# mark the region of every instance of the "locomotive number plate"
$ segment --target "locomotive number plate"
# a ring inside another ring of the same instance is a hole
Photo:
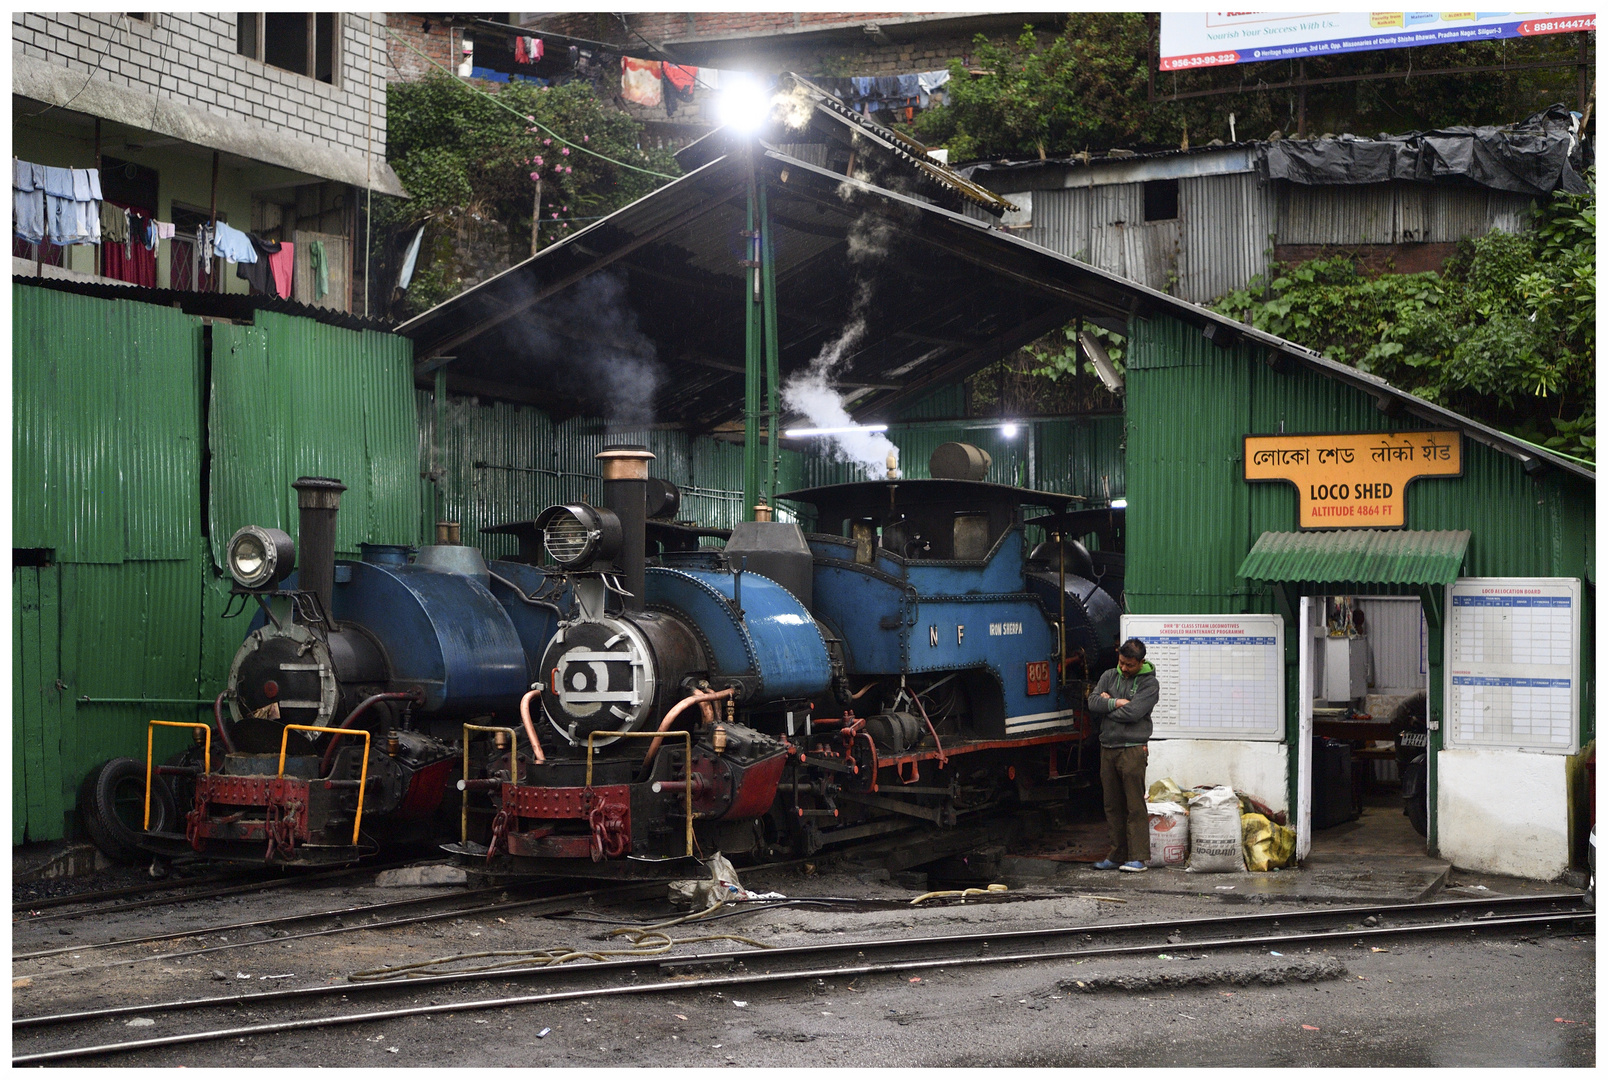
[[[1026,667],[1027,695],[1032,696],[1049,694],[1051,690],[1050,665],[1049,661],[1027,662]]]

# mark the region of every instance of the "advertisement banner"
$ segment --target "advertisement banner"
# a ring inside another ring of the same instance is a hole
[[[1595,13],[1563,12],[1492,13],[1472,12],[1191,13],[1162,12],[1160,28],[1160,70],[1165,72],[1252,62],[1335,55],[1343,53],[1492,40],[1548,34],[1591,31],[1595,29]]]

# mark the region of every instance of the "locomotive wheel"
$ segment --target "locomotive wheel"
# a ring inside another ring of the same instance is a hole
[[[85,818],[86,828],[96,846],[112,860],[124,863],[134,863],[142,860],[139,842],[144,818],[145,766],[131,758],[117,758],[105,763],[92,773],[88,785],[91,798]],[[179,817],[171,792],[161,778],[155,778],[151,795],[151,827],[153,831],[172,831]]]

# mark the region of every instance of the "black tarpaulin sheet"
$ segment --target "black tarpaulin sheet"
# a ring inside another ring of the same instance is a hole
[[[1488,188],[1542,196],[1559,189],[1575,194],[1589,190],[1581,175],[1582,153],[1573,133],[1575,121],[1566,106],[1556,104],[1513,125],[1502,127],[1459,127],[1371,139],[1348,137],[1318,140],[1285,140],[1268,144],[1263,154],[1267,177],[1306,185],[1379,183],[1395,180],[1431,181],[1459,177]]]

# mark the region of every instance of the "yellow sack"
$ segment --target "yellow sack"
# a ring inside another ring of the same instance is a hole
[[[1148,790],[1146,801],[1150,803],[1175,803],[1181,805],[1187,805],[1187,799],[1190,793],[1182,790],[1171,778],[1159,780],[1151,784]]]
[[[1242,818],[1243,844],[1246,866],[1249,871],[1263,872],[1289,865],[1294,855],[1296,838],[1294,830],[1271,821],[1262,814],[1243,814]]]

